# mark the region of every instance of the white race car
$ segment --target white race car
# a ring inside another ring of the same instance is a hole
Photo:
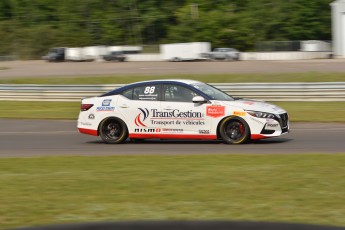
[[[196,139],[213,140],[220,139],[229,144],[240,144],[246,141],[280,136],[289,132],[289,126],[288,115],[286,111],[274,105],[260,101],[234,98],[214,87],[198,81],[190,80],[157,80],[134,83],[124,86],[97,97],[82,99],[81,110],[78,120],[78,131],[82,133],[101,137],[105,143],[122,143],[129,139]]]

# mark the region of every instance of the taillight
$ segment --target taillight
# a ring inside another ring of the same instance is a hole
[[[81,111],[86,111],[90,109],[93,105],[94,104],[81,104]]]

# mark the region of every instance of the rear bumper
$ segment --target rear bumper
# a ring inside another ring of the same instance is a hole
[[[98,132],[99,131],[90,129],[82,128],[78,128],[78,131],[81,133],[94,136],[98,136]]]

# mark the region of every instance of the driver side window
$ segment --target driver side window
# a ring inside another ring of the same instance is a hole
[[[192,102],[193,97],[198,96],[198,94],[191,90],[183,86],[177,85],[164,85],[164,91],[165,101],[178,102]]]

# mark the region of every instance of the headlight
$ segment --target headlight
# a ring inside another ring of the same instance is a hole
[[[252,116],[259,118],[268,118],[272,119],[276,116],[274,114],[262,112],[256,111],[245,111]]]

